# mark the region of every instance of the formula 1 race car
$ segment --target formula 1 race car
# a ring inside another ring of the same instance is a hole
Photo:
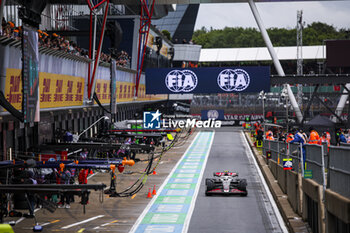
[[[222,172],[214,172],[214,176],[219,178],[207,178],[206,181],[206,196],[209,196],[215,194],[233,195],[236,194],[243,196],[247,196],[248,192],[246,188],[247,184],[247,183],[246,179],[243,179],[233,178],[238,176],[238,173],[228,172],[229,171],[226,171]]]

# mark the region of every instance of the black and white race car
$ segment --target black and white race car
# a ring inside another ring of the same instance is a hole
[[[237,194],[243,196],[247,196],[248,192],[246,188],[247,187],[247,183],[246,179],[243,179],[233,178],[238,176],[238,173],[228,172],[229,171],[226,171],[222,172],[214,172],[214,176],[219,178],[207,178],[206,181],[206,193],[205,193],[207,196],[215,194],[219,194],[232,195]]]

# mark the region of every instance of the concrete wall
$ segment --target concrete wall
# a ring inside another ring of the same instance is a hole
[[[286,173],[284,169],[283,170],[283,166],[279,165],[277,165],[277,179],[279,184],[281,188],[284,193],[287,193],[287,186]]]
[[[311,213],[308,213],[307,208],[307,203],[306,195],[309,197],[318,204],[318,226],[319,232],[325,233],[324,211],[324,206],[322,201],[323,197],[322,192],[322,187],[318,183],[313,180],[309,179],[302,179],[302,185],[303,195],[304,197],[302,201],[302,216],[304,220],[307,220],[309,216],[307,216]]]
[[[275,178],[276,180],[277,178],[277,162],[273,161],[274,160],[269,160],[268,163],[270,169],[272,173]]]
[[[347,229],[338,229],[341,228],[339,221],[343,221],[342,228],[343,227],[347,228],[348,233],[350,230],[350,199],[328,189],[325,192],[325,206],[327,214],[326,222],[327,232],[340,232],[341,230],[345,230]],[[340,219],[338,220],[336,218]]]
[[[300,194],[298,187],[298,175],[296,172],[288,170],[287,172],[286,170],[286,183],[288,184],[286,188],[286,192],[288,196],[288,200],[292,207],[294,211],[294,212],[298,213],[299,212],[299,208]]]

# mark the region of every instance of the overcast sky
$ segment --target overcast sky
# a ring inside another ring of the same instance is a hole
[[[344,1],[334,1],[294,2],[270,3],[256,3],[259,12],[266,28],[275,27],[282,28],[295,28],[296,24],[297,10],[303,10],[303,20],[308,24],[318,21],[333,25],[337,28],[350,28],[350,0]],[[199,10],[195,27],[195,29],[200,29],[203,25],[207,28],[221,29],[225,27],[258,27],[250,9],[248,3],[227,3],[225,4],[201,4]]]

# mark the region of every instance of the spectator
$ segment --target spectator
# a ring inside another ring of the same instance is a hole
[[[343,133],[343,132],[340,128],[337,134],[338,136],[338,145],[340,145],[340,142],[345,143],[347,143],[347,141],[344,134]]]
[[[306,166],[305,159],[306,159],[305,154],[304,144],[306,143],[306,138],[302,132],[301,134],[301,130],[298,131],[297,129],[293,129],[293,133],[295,133],[294,138],[290,143],[300,143],[302,145],[302,149],[303,161],[304,164],[303,165],[305,169],[306,167],[305,164]]]
[[[83,49],[79,48],[75,42],[66,39],[62,37],[55,33],[51,35],[42,30],[38,30],[38,42],[39,46],[41,46],[52,49],[58,50],[78,56],[83,56],[81,57],[89,58],[88,51]],[[15,27],[14,23],[10,22],[6,22],[5,18],[2,18],[0,34],[1,35],[18,40],[20,40],[22,35],[22,27]],[[117,66],[129,68],[130,66],[130,57],[125,51],[121,51],[118,55],[117,60]],[[111,60],[111,55],[106,54],[101,52],[100,57],[100,61],[109,63]]]
[[[317,134],[317,130],[316,132],[313,127],[310,127],[309,131],[310,133],[309,142],[307,143],[312,144],[321,144],[320,138],[318,132]]]

